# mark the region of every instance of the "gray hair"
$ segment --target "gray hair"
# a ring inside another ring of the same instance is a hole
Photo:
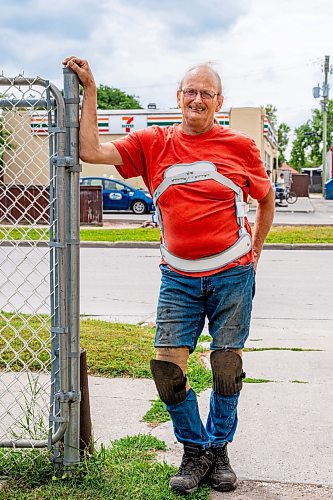
[[[206,62],[208,63],[204,63],[198,64],[194,66],[187,70],[180,82],[179,86],[179,90],[182,90],[183,84],[183,82],[187,74],[195,70],[200,69],[205,69],[209,71],[213,74],[217,81],[218,85],[218,92],[221,96],[222,92],[222,83],[221,78],[219,74],[214,68],[212,63],[210,62]]]

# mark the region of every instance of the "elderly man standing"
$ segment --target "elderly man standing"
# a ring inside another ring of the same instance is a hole
[[[141,175],[154,198],[161,229],[161,284],[157,312],[155,346],[157,350],[156,359],[151,361],[151,369],[157,390],[171,417],[176,438],[185,448],[179,471],[170,480],[171,490],[184,494],[195,491],[203,480],[209,480],[213,488],[219,491],[228,491],[237,488],[237,478],[230,464],[226,445],[233,440],[237,424],[237,405],[244,375],[242,368],[242,349],[248,336],[255,282],[255,272],[264,242],[272,223],[274,211],[274,193],[254,141],[246,136],[221,126],[214,120],[214,114],[221,109],[223,102],[221,78],[209,64],[195,66],[186,72],[177,91],[177,101],[182,113],[182,124],[162,128],[155,126],[137,131],[110,143],[100,143],[97,125],[96,88],[93,76],[87,61],[70,56],[63,63],[77,73],[84,88],[80,132],[80,157],[86,162],[115,165],[122,177],[127,178]],[[196,396],[186,376],[188,357],[194,350],[207,317],[211,338],[211,361],[213,381],[209,415],[205,427],[201,421]],[[249,195],[259,201],[253,235],[246,216],[246,200]]]

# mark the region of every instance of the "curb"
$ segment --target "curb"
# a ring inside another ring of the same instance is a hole
[[[137,241],[129,242],[86,242],[82,241],[84,242],[80,242],[80,248],[126,248],[159,249],[161,245],[157,242],[135,242]],[[291,244],[278,243],[274,244],[264,244],[263,250],[333,250],[333,244]]]
[[[268,250],[333,250],[333,244],[325,244],[327,243],[319,244],[292,244],[277,243],[273,244],[264,244],[263,250]]]
[[[116,248],[159,249],[160,245],[159,242],[155,242],[129,241],[125,242],[119,241],[115,242],[101,241],[80,241],[80,248]],[[274,244],[264,244],[263,250],[333,250],[333,244],[328,244],[324,243],[320,244],[294,244],[276,243]],[[45,241],[23,240],[25,241],[9,240],[4,240],[0,242],[0,247],[49,247],[49,242]]]
[[[317,484],[299,483],[288,483],[266,480],[257,480],[241,479],[240,477],[239,485],[236,490],[227,494],[230,499],[234,500],[283,499],[288,499],[299,500],[305,498],[313,500],[328,500],[332,499],[333,491],[333,487],[330,485]],[[212,490],[210,494],[210,500],[226,499],[226,494]]]
[[[80,248],[128,248],[159,249],[160,247],[160,242],[138,241],[124,241],[110,242],[104,241],[96,242],[80,241]]]

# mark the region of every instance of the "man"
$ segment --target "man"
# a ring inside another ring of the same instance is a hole
[[[286,196],[286,185],[283,172],[281,172],[277,180],[276,187],[279,198],[280,204],[283,204],[283,202]]]
[[[220,126],[214,121],[214,114],[221,109],[223,101],[221,79],[210,65],[200,65],[191,69],[184,75],[177,93],[178,106],[182,109],[182,124],[169,127],[151,127],[135,132],[111,143],[100,143],[97,129],[96,88],[88,62],[71,56],[63,63],[77,73],[84,88],[80,133],[80,157],[90,163],[114,164],[124,178],[141,175],[154,198],[161,227],[162,278],[157,313],[155,346],[157,350],[156,360],[151,361],[152,374],[159,394],[171,417],[176,438],[184,445],[184,455],[178,472],[170,481],[171,489],[183,494],[194,492],[202,481],[209,478],[213,488],[222,492],[236,489],[237,479],[228,459],[227,444],[232,441],[237,425],[237,405],[244,375],[242,368],[242,349],[248,335],[254,288],[254,275],[265,238],[271,226],[274,212],[274,193],[254,142],[250,138]],[[201,423],[196,396],[185,376],[189,354],[194,350],[207,316],[211,337],[213,384],[209,414],[206,426]],[[246,218],[245,204],[248,194],[259,201],[253,235]]]

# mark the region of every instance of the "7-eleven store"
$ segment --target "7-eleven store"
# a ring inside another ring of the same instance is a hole
[[[17,148],[13,152],[9,151],[4,154],[5,169],[0,182],[9,183],[14,178],[18,184],[30,184],[33,177],[35,184],[43,185],[48,182],[48,134],[47,115],[43,112],[38,111],[31,115],[27,112],[22,112],[20,122],[9,111],[4,118],[8,129],[29,144],[29,149]],[[264,108],[232,108],[227,112],[216,113],[216,119],[223,127],[230,127],[246,134],[254,139],[260,152],[267,171],[272,172],[272,179],[276,179],[277,165],[277,145],[276,134],[264,112]],[[109,142],[137,130],[154,125],[165,126],[181,122],[181,112],[177,109],[164,111],[151,109],[143,110],[112,110],[108,111],[102,110],[98,111],[98,125],[101,142]],[[104,176],[116,179],[120,177],[114,166],[106,165],[95,165],[83,163],[81,176]],[[132,186],[143,186],[142,179],[138,177],[127,181]],[[27,164],[27,173],[21,166]],[[41,165],[45,166],[45,173],[43,169]],[[30,162],[32,156],[34,161]]]
[[[275,132],[265,114],[263,108],[231,108],[229,112],[220,112],[215,115],[217,121],[224,127],[229,127],[247,134],[254,139],[260,151],[267,170],[274,173],[277,168],[277,140]],[[126,110],[122,111],[114,110],[98,112],[98,125],[101,142],[106,142],[114,140],[133,131],[155,125],[162,126],[172,125],[175,123],[181,123],[181,115],[178,109],[162,111],[160,110]],[[83,163],[82,176],[104,176],[116,178],[121,178],[114,167],[103,165],[92,165]],[[141,186],[142,182],[141,178],[136,178],[126,181],[132,185]]]

